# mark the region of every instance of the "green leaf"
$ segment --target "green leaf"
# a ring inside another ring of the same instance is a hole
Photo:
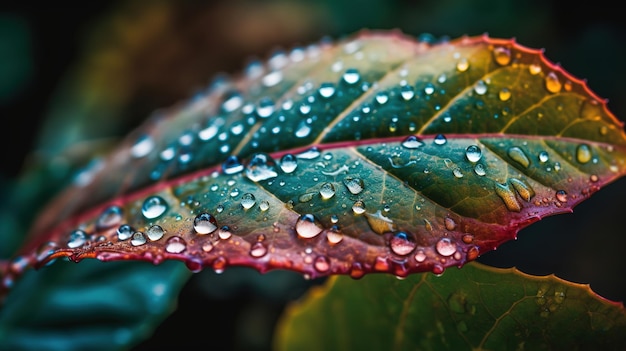
[[[357,278],[368,272],[389,272],[399,276],[426,271],[441,273],[446,267],[459,266],[515,237],[520,229],[547,216],[567,212],[594,192],[626,174],[626,136],[621,124],[582,82],[546,60],[540,51],[528,49],[510,40],[476,37],[432,44],[394,33],[364,33],[336,43],[323,43],[272,56],[265,64],[251,64],[241,77],[216,82],[209,92],[170,110],[157,112],[141,127],[129,135],[115,151],[76,175],[76,182],[49,204],[32,228],[28,243],[0,268],[6,282],[14,280],[28,267],[40,267],[53,258],[151,261],[182,260],[194,271],[209,267],[220,271],[229,265],[250,266],[263,272],[272,269],[290,269],[312,277],[345,273]]]
[[[91,261],[79,265],[61,260],[36,271],[29,271],[17,285],[0,311],[0,350],[126,350],[151,336],[154,330],[175,309],[178,294],[190,275],[189,271],[179,262],[168,262],[158,266],[143,262],[120,262],[106,263]]]
[[[557,350],[624,349],[626,345],[626,312],[623,305],[608,301],[598,296],[586,285],[571,283],[552,276],[536,277],[527,275],[514,269],[497,269],[472,262],[461,269],[449,269],[441,276],[426,273],[412,275],[402,280],[386,275],[369,275],[358,281],[340,276],[331,278],[325,286],[311,290],[303,300],[289,306],[279,324],[275,337],[276,350],[474,350]]]

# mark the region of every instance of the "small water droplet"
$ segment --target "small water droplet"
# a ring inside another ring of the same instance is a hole
[[[230,93],[224,96],[224,99],[222,105],[221,105],[224,112],[229,113],[234,111],[242,106],[243,102],[243,98],[240,93],[234,92],[230,92]]]
[[[212,266],[213,269],[216,274],[222,274],[224,271],[228,263],[228,261],[225,257],[221,256],[220,256],[213,261]]]
[[[247,166],[245,172],[246,176],[252,181],[257,182],[273,178],[278,176],[278,175],[275,169],[275,164],[273,160],[268,154],[258,153],[253,156]]]
[[[330,260],[325,256],[319,256],[315,258],[313,265],[315,269],[319,272],[327,272],[330,268]]]
[[[555,195],[557,200],[564,203],[567,202],[568,198],[567,193],[565,190],[558,190]]]
[[[310,160],[319,157],[321,153],[318,147],[312,147],[296,155],[297,158],[302,159]]]
[[[557,172],[561,170],[561,166],[559,162],[555,162],[554,166],[554,170]]]
[[[408,101],[412,99],[415,95],[415,93],[413,87],[409,85],[405,85],[400,88],[400,90],[401,96],[403,100]]]
[[[585,144],[582,144],[577,147],[576,152],[576,160],[580,163],[584,164],[590,161],[592,157],[591,149],[590,149],[589,145]]]
[[[483,165],[481,164],[476,164],[474,167],[474,172],[479,176],[484,176],[486,175],[486,171]]]
[[[147,236],[151,241],[155,241],[160,239],[164,236],[165,232],[163,228],[161,226],[157,225],[152,225],[154,226],[149,227],[147,231],[146,232]]]
[[[335,245],[342,241],[343,239],[343,234],[342,234],[337,226],[332,226],[326,233],[326,238],[330,245]]]
[[[529,66],[529,71],[531,75],[535,75],[539,74],[542,70],[541,66],[537,64],[532,64],[530,65]]]
[[[350,193],[355,195],[361,193],[364,189],[364,183],[362,179],[360,178],[346,177],[343,181],[344,184],[349,191]]]
[[[551,93],[557,93],[561,91],[562,85],[558,77],[554,72],[551,72],[546,75],[545,80],[545,86],[547,90]]]
[[[320,226],[315,218],[312,214],[302,214],[295,224],[295,230],[299,237],[307,239],[313,238],[320,234],[323,230],[321,226]]]
[[[262,79],[262,84],[267,87],[271,87],[276,85],[281,82],[283,78],[283,74],[281,70],[276,70],[265,75]]]
[[[333,223],[333,224],[338,222],[339,219],[337,215],[335,214],[334,213],[331,217],[331,223]]]
[[[96,222],[96,229],[100,230],[112,227],[118,225],[122,221],[123,215],[123,210],[118,206],[113,205],[108,207],[101,213]]]
[[[453,175],[457,178],[462,178],[463,176],[463,174],[460,168],[459,167],[455,167],[452,172],[453,172]]]
[[[174,253],[177,254],[182,252],[185,251],[186,247],[186,242],[181,237],[177,236],[174,236],[169,238],[166,242],[165,251],[170,253]]]
[[[436,145],[445,145],[447,141],[447,138],[442,134],[437,134],[433,140]]]
[[[530,160],[529,159],[521,148],[515,146],[508,149],[507,153],[509,157],[521,165],[525,168],[528,168],[530,164]]]
[[[215,218],[209,213],[204,212],[197,215],[194,219],[194,229],[197,233],[202,235],[207,234],[214,232],[217,228],[217,222]]]
[[[230,156],[223,162],[222,167],[223,172],[228,175],[235,174],[240,172],[243,171],[244,167],[240,160],[237,156],[231,155],[233,156]]]
[[[280,166],[283,172],[286,173],[292,173],[297,167],[297,158],[292,154],[287,154],[283,155],[280,162]]]
[[[335,188],[333,184],[331,183],[325,182],[327,183],[323,183],[320,187],[319,193],[322,198],[322,199],[326,200],[332,198],[335,194]]]
[[[302,103],[299,108],[299,112],[303,115],[307,115],[311,112],[312,108],[312,106],[306,103]]]
[[[600,179],[599,178],[597,175],[593,174],[590,177],[590,181],[595,183],[596,182]]]
[[[358,215],[363,214],[365,211],[365,205],[363,201],[362,200],[359,200],[355,201],[352,207],[353,212]]]
[[[449,217],[445,217],[444,222],[445,227],[447,230],[452,231],[456,228],[456,223],[453,219]]]
[[[259,209],[262,211],[267,211],[269,209],[270,205],[268,201],[266,200],[262,200],[259,205]]]
[[[68,243],[67,241],[67,246],[72,249],[78,248],[86,244],[87,240],[87,235],[85,231],[79,229],[75,229],[77,230],[74,230],[70,233]]]
[[[266,255],[268,251],[265,245],[264,244],[260,242],[256,242],[251,246],[250,251],[250,256],[255,257],[253,258],[258,258],[262,257]]]
[[[274,105],[274,101],[267,97],[265,97],[260,99],[257,105],[256,110],[256,114],[261,118],[266,118],[270,117],[273,113],[275,108]]]
[[[390,247],[391,251],[400,256],[405,256],[411,253],[415,249],[416,245],[409,237],[407,233],[401,231],[394,234],[390,240]]]
[[[123,224],[118,227],[117,232],[118,239],[123,241],[129,239],[135,231],[131,226],[127,224]]]
[[[318,91],[320,95],[321,96],[325,98],[329,98],[333,96],[335,92],[335,88],[333,84],[331,83],[322,83],[320,86]]]
[[[469,66],[469,61],[465,58],[461,58],[457,63],[456,67],[459,72],[464,72],[468,70]]]
[[[547,152],[545,151],[541,151],[538,156],[539,161],[542,163],[544,163],[548,161],[549,160],[549,156]]]
[[[475,85],[474,88],[474,92],[479,95],[483,95],[486,93],[488,88],[486,84],[483,80],[479,80]]]
[[[246,210],[250,209],[251,208],[256,204],[256,200],[254,195],[250,193],[244,193],[241,200],[241,206]]]
[[[448,238],[442,238],[437,242],[436,246],[436,250],[440,255],[445,256],[450,256],[454,254],[457,250],[456,245]]]
[[[229,226],[223,226],[219,229],[218,233],[218,237],[222,240],[228,240],[230,237],[231,239],[232,234],[231,230]]]
[[[522,180],[515,178],[510,178],[509,181],[520,196],[525,201],[529,202],[531,199],[535,194],[534,189],[533,191],[532,187]]]
[[[423,141],[421,139],[414,135],[410,135],[402,142],[402,146],[409,149],[414,149],[420,147],[424,145]]]
[[[143,203],[142,208],[142,212],[143,216],[147,219],[154,219],[159,217],[165,213],[168,209],[168,204],[164,199],[159,196],[149,196]]]
[[[140,158],[144,157],[150,153],[155,148],[155,143],[153,139],[148,135],[144,134],[145,135],[140,136],[135,143],[131,148],[130,152],[132,157],[136,158]]]
[[[378,104],[383,105],[389,100],[389,97],[387,93],[385,92],[378,92],[375,97],[375,100]]]
[[[140,232],[134,232],[132,236],[130,242],[132,246],[139,246],[144,245],[147,241],[146,237],[145,237],[144,233]]]
[[[512,95],[510,90],[506,88],[504,88],[499,92],[498,96],[501,101],[507,101],[511,98],[511,94]]]
[[[312,129],[310,125],[304,120],[299,123],[294,135],[298,138],[304,138],[310,135]]]
[[[353,68],[349,69],[347,69],[343,75],[343,79],[346,83],[351,85],[356,83],[358,82],[360,78],[360,74],[358,70]]]
[[[427,95],[432,95],[434,93],[435,89],[434,85],[430,83],[427,83],[424,88],[424,93]]]
[[[493,49],[493,53],[494,59],[500,66],[504,66],[509,64],[511,60],[511,53],[509,48],[505,47],[497,47]]]
[[[494,184],[494,189],[496,193],[503,201],[505,205],[509,211],[517,212],[521,212],[521,205],[518,201],[513,191],[512,187],[508,182],[503,184],[496,182]]]
[[[415,255],[414,257],[417,262],[420,263],[425,261],[426,257],[426,255],[423,250],[418,250]]]
[[[482,155],[482,152],[480,148],[476,145],[471,145],[466,148],[466,154],[465,152],[466,157],[469,161],[473,163],[477,162],[481,159]]]

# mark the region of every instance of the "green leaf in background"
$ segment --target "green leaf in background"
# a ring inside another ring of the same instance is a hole
[[[279,323],[275,336],[276,350],[458,350],[623,350],[626,345],[626,313],[622,304],[611,302],[598,296],[586,285],[571,283],[552,276],[537,277],[522,273],[515,269],[499,269],[472,262],[461,269],[449,269],[441,276],[430,274],[415,274],[401,280],[389,275],[369,275],[358,281],[342,276],[331,278],[325,286],[310,290],[306,297],[290,306]]]

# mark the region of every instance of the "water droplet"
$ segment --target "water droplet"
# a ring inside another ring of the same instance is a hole
[[[596,182],[600,179],[599,178],[597,175],[593,174],[590,177],[590,181],[595,183]]]
[[[307,115],[311,112],[312,108],[312,106],[306,103],[302,103],[299,108],[299,112],[303,115]]]
[[[423,250],[418,250],[414,257],[416,261],[420,263],[425,261],[426,257],[426,255]]]
[[[556,194],[556,199],[561,202],[567,202],[568,198],[567,196],[567,192],[564,190],[557,190],[555,196]]]
[[[280,162],[280,166],[283,172],[286,173],[292,173],[297,167],[297,157],[292,154],[287,154],[283,155]]]
[[[262,78],[262,84],[267,87],[271,87],[276,85],[281,82],[283,78],[283,74],[282,71],[277,70],[272,72],[271,72],[266,75]]]
[[[322,83],[320,86],[318,91],[320,95],[321,96],[325,98],[329,98],[333,96],[335,92],[335,88],[333,84],[331,83]]]
[[[497,47],[493,49],[493,53],[494,59],[499,65],[504,66],[509,64],[511,60],[511,53],[509,48],[505,47]]]
[[[339,219],[337,215],[335,214],[334,213],[331,217],[331,222],[333,223],[337,223]]]
[[[245,193],[242,197],[241,202],[241,206],[246,210],[247,210],[251,208],[256,204],[256,200],[254,195],[250,193]]]
[[[78,248],[84,245],[87,241],[87,235],[84,230],[77,229],[75,230],[74,230],[70,233],[68,243],[67,241],[67,246],[72,249]]]
[[[230,130],[233,135],[240,135],[244,130],[244,125],[241,123],[237,123],[233,125]]]
[[[488,88],[486,84],[483,80],[480,80],[475,84],[474,89],[475,93],[479,95],[484,95],[487,91]]]
[[[363,214],[365,211],[365,205],[363,201],[362,200],[359,200],[355,201],[352,207],[353,212],[358,215]]]
[[[378,104],[383,105],[389,100],[389,97],[387,93],[385,92],[380,92],[376,94],[375,99]]]
[[[235,188],[231,190],[229,194],[231,197],[235,197],[239,195],[239,189],[237,188]]]
[[[523,200],[529,202],[531,199],[535,194],[534,190],[527,183],[522,180],[516,178],[512,178],[508,180]]]
[[[436,145],[445,145],[447,141],[446,137],[442,134],[437,134],[433,140]]]
[[[109,228],[118,225],[122,220],[123,214],[123,210],[118,206],[110,206],[103,211],[98,218],[96,222],[96,228],[99,230]]]
[[[236,92],[232,92],[227,95],[225,95],[222,105],[222,110],[223,108],[224,112],[228,113],[232,112],[241,107],[243,103],[243,99],[241,95]]]
[[[255,257],[253,258],[258,258],[262,257],[266,255],[268,250],[264,244],[260,242],[256,242],[251,246],[250,251],[250,256]]]
[[[333,184],[331,183],[326,182],[321,185],[319,192],[320,196],[325,200],[332,198],[335,194],[335,188]]]
[[[154,149],[155,145],[154,140],[148,135],[145,134],[138,138],[135,144],[131,148],[130,152],[133,158],[140,158],[144,157],[150,153]]]
[[[330,268],[330,261],[327,257],[323,256],[318,256],[314,261],[314,268],[319,272],[327,272]]]
[[[321,153],[318,147],[312,147],[296,155],[297,158],[301,159],[305,159],[309,160],[314,159],[320,156]]]
[[[342,241],[343,239],[343,234],[342,234],[337,226],[332,226],[326,233],[326,238],[330,245],[335,245]]]
[[[131,237],[135,230],[131,226],[127,224],[122,224],[124,225],[119,226],[117,230],[118,239],[123,241],[128,239]]]
[[[463,176],[463,174],[460,168],[459,167],[455,167],[452,172],[453,172],[453,175],[457,178],[462,178]]]
[[[542,163],[544,163],[548,161],[549,160],[549,156],[547,152],[545,151],[541,151],[538,156],[539,161]]]
[[[217,222],[215,218],[209,213],[204,212],[197,215],[194,219],[194,229],[197,233],[202,235],[207,234],[214,232],[217,228]]]
[[[521,148],[517,147],[512,147],[508,149],[507,153],[509,157],[521,165],[525,168],[528,168],[530,164],[530,160],[529,159]]]
[[[299,237],[307,239],[313,238],[320,234],[323,230],[315,218],[312,214],[302,214],[295,224],[295,230]]]
[[[411,253],[415,249],[416,245],[413,241],[409,239],[409,235],[406,233],[401,231],[394,234],[390,240],[390,247],[391,251],[400,256],[405,256]]]
[[[521,205],[518,201],[509,183],[503,184],[496,182],[494,184],[494,189],[496,193],[503,201],[505,205],[509,211],[517,212],[521,212]]]
[[[149,196],[143,203],[142,208],[142,212],[143,216],[147,219],[154,219],[159,217],[165,213],[168,209],[168,204],[164,199],[159,196]]]
[[[219,238],[222,240],[227,240],[232,237],[232,233],[229,226],[223,226],[219,229],[218,234]]]
[[[466,148],[466,154],[465,152],[466,157],[469,161],[474,163],[479,161],[480,160],[482,156],[482,152],[480,148],[476,145],[471,145]]]
[[[355,195],[361,193],[364,189],[364,183],[362,179],[360,178],[346,177],[343,181],[344,184],[349,191],[350,193]]]
[[[426,95],[432,95],[434,93],[435,89],[434,85],[430,83],[428,83],[425,85],[424,92]]]
[[[461,58],[457,63],[456,67],[459,72],[464,72],[468,70],[469,66],[469,61],[465,58]]]
[[[269,209],[270,205],[268,201],[266,200],[262,200],[259,205],[259,209],[262,211],[267,211]]]
[[[415,135],[410,135],[412,136],[409,136],[402,142],[402,146],[409,149],[414,149],[420,147],[424,145],[423,141]]]
[[[142,232],[134,232],[132,236],[130,242],[132,246],[139,246],[144,245],[147,241],[146,237],[145,236]]]
[[[170,253],[174,253],[177,254],[182,252],[185,251],[186,247],[186,243],[185,242],[181,237],[178,236],[174,236],[169,238],[166,242],[165,251]]]
[[[356,83],[360,80],[360,75],[357,69],[350,68],[352,69],[347,69],[343,75],[343,80],[347,83],[351,85]]]
[[[545,80],[545,86],[547,90],[551,93],[557,93],[561,91],[562,85],[558,77],[554,72],[551,72],[546,75]]]
[[[294,135],[298,138],[304,138],[310,135],[312,129],[310,125],[304,120],[299,123]]]
[[[230,156],[223,162],[222,167],[223,172],[228,175],[235,174],[241,172],[244,168],[244,167],[240,160],[237,156],[231,155],[233,156]]]
[[[504,88],[499,92],[498,96],[501,101],[507,101],[511,98],[511,94],[512,95],[510,90],[506,88]]]
[[[542,70],[541,66],[537,64],[532,64],[530,65],[529,66],[529,71],[531,75],[535,75],[539,74]]]
[[[561,170],[561,166],[559,162],[555,162],[554,166],[554,170],[557,171],[557,172]]]
[[[152,225],[154,226],[149,227],[147,231],[146,232],[147,236],[151,241],[155,241],[160,239],[164,236],[165,232],[163,228],[161,226],[157,225]]]
[[[258,153],[253,156],[247,166],[245,172],[247,177],[252,181],[257,182],[277,177],[277,173],[275,169],[275,164],[273,160],[268,154]]]
[[[474,172],[479,176],[484,176],[486,175],[486,171],[483,165],[481,164],[476,164],[474,167]]]
[[[576,158],[578,162],[584,164],[590,161],[592,157],[591,149],[590,149],[589,145],[585,144],[582,144],[577,147],[576,152]]]
[[[270,117],[273,113],[275,108],[274,105],[274,101],[269,98],[265,97],[261,99],[260,99],[256,108],[256,114],[261,118],[266,118]]]
[[[453,231],[456,227],[456,223],[452,218],[448,217],[447,216],[444,220],[444,224],[446,229],[450,231]]]
[[[415,93],[413,87],[409,85],[405,85],[400,88],[401,97],[406,101],[408,101],[412,99],[415,95]]]
[[[436,246],[436,250],[440,255],[445,256],[449,256],[453,255],[456,251],[457,249],[455,244],[448,238],[442,238],[437,242]]]

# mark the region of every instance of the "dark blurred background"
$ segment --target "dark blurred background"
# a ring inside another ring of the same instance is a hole
[[[415,36],[428,32],[437,38],[488,33],[492,37],[514,37],[526,47],[545,48],[548,59],[559,63],[574,76],[587,79],[590,88],[600,96],[609,99],[609,108],[623,121],[626,117],[626,99],[622,99],[626,78],[626,22],[616,3],[602,0],[580,6],[561,0],[544,1],[462,0],[416,1],[399,0],[339,1],[333,0],[301,1],[172,1],[85,1],[79,6],[63,2],[43,5],[27,2],[0,4],[0,109],[5,137],[0,138],[0,149],[4,150],[0,178],[1,191],[31,167],[60,153],[95,140],[113,141],[127,133],[157,108],[170,106],[205,88],[217,73],[237,73],[253,58],[267,58],[272,51],[316,42],[325,36],[338,38],[363,29],[397,29]],[[480,258],[483,262],[502,267],[516,266],[526,272],[543,275],[553,273],[563,278],[591,285],[594,290],[611,300],[626,301],[626,254],[626,232],[621,221],[626,205],[626,179],[610,185],[576,208],[574,213],[547,218],[521,231],[519,238]],[[256,272],[235,269],[220,276],[208,272],[195,275],[181,295],[179,308],[157,332],[154,337],[135,349],[146,350],[169,345],[183,347],[188,341],[182,339],[181,328],[214,341],[225,340],[238,349],[263,349],[268,347],[273,324],[287,301],[298,297],[306,286],[295,276],[272,278],[283,273],[272,273],[262,280]],[[283,282],[272,289],[266,289],[268,282]],[[221,323],[198,322],[209,318],[218,319]]]

